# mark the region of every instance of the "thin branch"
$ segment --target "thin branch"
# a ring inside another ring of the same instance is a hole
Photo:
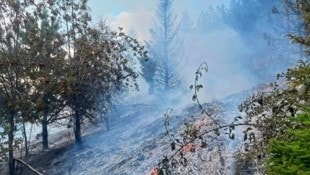
[[[39,172],[39,171],[35,169],[30,165],[24,161],[20,159],[16,158],[14,158],[14,160],[24,165],[30,169],[31,171],[37,175],[43,175],[43,174]]]
[[[244,126],[256,126],[256,124],[251,124],[239,123],[237,124],[232,124],[226,125],[222,125],[216,128],[205,131],[197,136],[197,138],[201,137],[212,132],[218,131],[218,130],[229,127]],[[184,147],[191,143],[192,143],[197,139],[195,138],[191,138],[190,140],[186,142],[170,156],[169,161],[173,159],[178,153],[182,151]]]
[[[217,119],[213,118],[211,114],[210,114],[205,110],[198,97],[198,89],[197,87],[199,78],[198,75],[201,74],[201,69],[202,69],[204,65],[205,67],[205,71],[208,72],[208,66],[206,62],[202,62],[204,63],[201,63],[196,72],[196,74],[194,86],[194,93],[195,99],[192,100],[196,101],[199,107],[202,111],[204,113],[213,121],[216,125],[221,126],[216,120]]]

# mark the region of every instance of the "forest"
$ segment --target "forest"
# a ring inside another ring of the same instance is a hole
[[[76,174],[91,175],[95,174],[110,175],[178,175],[229,174],[256,175],[260,174],[279,175],[310,175],[310,3],[306,0],[239,0],[200,2],[187,2],[193,5],[186,7],[184,0],[153,0],[149,1],[133,0],[133,6],[124,2],[105,2],[89,0],[0,0],[0,175],[64,175]],[[129,8],[112,19],[102,17],[96,19],[95,14],[101,5],[114,10],[113,3],[120,8]],[[116,23],[124,14],[132,17]],[[140,12],[134,16],[133,8]]]

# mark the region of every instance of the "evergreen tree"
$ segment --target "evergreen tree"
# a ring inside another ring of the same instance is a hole
[[[180,85],[180,80],[178,76],[178,65],[180,62],[181,57],[180,52],[180,41],[178,38],[179,26],[176,22],[176,16],[174,15],[172,10],[173,0],[159,0],[158,2],[156,14],[154,21],[155,21],[154,26],[150,29],[151,35],[151,39],[147,46],[150,53],[150,58],[156,63],[150,66],[151,70],[145,70],[148,72],[143,72],[146,78],[150,82],[151,82],[150,86],[158,93],[176,88]],[[156,71],[151,72],[152,70]],[[149,79],[152,77],[152,80]]]
[[[223,25],[223,21],[225,20],[224,14],[225,16],[225,10],[224,6],[216,6],[216,8],[212,7],[214,6],[209,6],[209,8],[200,14],[197,25],[199,32],[205,33],[209,33],[213,31],[216,31],[221,29]]]
[[[292,37],[293,41],[300,45],[301,46],[306,48],[304,50],[307,55],[309,55],[310,53],[310,43],[309,39],[310,27],[310,21],[309,17],[310,13],[310,2],[306,0],[295,1],[291,0],[284,0],[290,9],[294,14],[297,14],[297,17],[301,18],[303,22],[303,23],[302,27],[304,28],[304,32],[300,32],[300,30],[292,34],[291,35],[291,39]],[[307,56],[306,61],[309,61],[309,57],[308,58]]]
[[[181,22],[182,20],[181,27],[181,32],[186,33],[190,32],[191,31],[193,26],[193,22],[190,17],[187,11],[184,11],[182,15],[182,19]]]
[[[286,67],[290,66],[295,63],[299,59],[296,55],[301,58],[303,57],[299,48],[291,44],[287,35],[290,33],[298,33],[297,31],[301,32],[300,27],[302,26],[298,17],[297,13],[293,13],[289,10],[287,0],[280,1],[276,0],[267,1],[263,0],[232,0],[228,10],[223,19],[226,24],[240,34],[240,37],[249,50],[253,50],[256,52],[250,53],[240,61],[241,66],[245,67],[249,67],[254,77],[256,77],[260,82],[273,81],[270,77],[279,72],[284,71]],[[270,64],[266,64],[267,61]]]

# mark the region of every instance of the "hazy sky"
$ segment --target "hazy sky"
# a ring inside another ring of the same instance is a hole
[[[134,29],[138,35],[138,38],[142,40],[147,40],[149,37],[149,32],[148,30],[152,22],[152,17],[154,14],[158,0],[89,0],[89,5],[91,9],[94,21],[98,21],[99,18],[107,19],[112,26],[116,27],[121,26],[125,28],[126,31],[129,31],[130,29]],[[187,11],[191,18],[196,19],[203,10],[207,9],[209,5],[214,4],[221,4],[229,1],[227,0],[174,0],[174,9],[176,14],[181,17],[182,12]]]
[[[210,68],[205,80],[207,83],[204,89],[206,91],[205,96],[200,96],[205,99],[219,98],[252,87],[254,82],[242,70],[235,62],[235,58],[243,57],[246,52],[246,47],[242,42],[238,33],[228,27],[217,31],[204,34],[192,32],[188,35],[184,36],[184,49],[186,54],[182,58],[184,61],[181,73],[180,73],[184,87],[189,87],[193,81],[194,73],[201,62],[206,61]],[[140,41],[147,40],[150,38],[149,29],[152,23],[152,19],[154,15],[158,0],[89,0],[89,5],[92,11],[93,20],[97,21],[101,18],[105,19],[115,28],[120,27],[118,26],[124,27],[125,31],[129,31],[132,29],[136,32],[137,36]],[[216,5],[230,2],[230,0],[174,0],[174,4],[173,8],[175,13],[180,19],[185,10],[195,23],[196,22],[201,12],[208,10],[210,5]],[[191,99],[191,97],[187,97],[186,98]]]

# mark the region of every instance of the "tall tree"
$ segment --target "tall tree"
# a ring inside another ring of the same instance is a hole
[[[124,91],[126,87],[137,86],[136,80],[137,76],[136,72],[131,69],[128,65],[128,58],[146,54],[140,46],[137,41],[125,35],[121,27],[118,32],[111,31],[101,23],[97,28],[90,27],[88,23],[91,19],[87,5],[87,0],[77,1],[79,0],[60,0],[56,2],[59,7],[54,9],[55,13],[61,13],[63,18],[62,22],[65,33],[64,32],[67,54],[67,59],[69,64],[66,81],[67,89],[64,97],[67,105],[73,111],[71,121],[73,124],[76,146],[82,147],[82,137],[81,129],[83,121],[95,119],[98,114],[103,114],[111,101],[111,96],[118,92]]]
[[[88,24],[91,19],[88,9],[87,4],[87,0],[59,0],[55,2],[57,6],[53,9],[52,13],[59,14],[62,16],[61,25],[65,30],[64,34],[65,38],[65,48],[67,52],[66,58],[67,57],[69,66],[68,69],[68,74],[65,76],[68,78],[66,82],[68,87],[68,91],[66,95],[66,101],[68,105],[73,111],[73,115],[72,119],[75,138],[76,145],[80,148],[82,144],[81,131],[82,116],[87,109],[87,105],[92,105],[86,100],[85,91],[85,87],[87,84],[87,76],[86,67],[82,65],[84,53],[81,51],[85,48],[81,48],[83,40],[82,36],[85,36],[89,28]]]
[[[23,100],[30,90],[25,80],[26,68],[29,64],[25,58],[24,60],[25,51],[24,46],[22,43],[22,33],[25,29],[25,24],[28,22],[27,9],[34,8],[33,3],[27,1],[13,0],[5,0],[0,2],[0,101],[2,101],[2,105],[0,106],[1,122],[8,139],[8,159],[10,175],[14,175],[14,155],[15,141],[14,137],[17,126],[16,123],[20,117],[23,106],[27,102]]]
[[[215,9],[213,6],[209,6],[209,8],[205,11],[200,14],[196,27],[198,28],[199,32],[203,32],[201,33],[216,31],[222,28],[223,26],[223,22],[225,13],[225,9],[224,6],[217,6]]]
[[[59,20],[59,15],[51,13],[49,9],[53,8],[53,4],[49,4],[45,2],[41,2],[37,6],[41,10],[37,10],[31,19],[32,21],[25,26],[26,29],[23,37],[24,43],[27,47],[28,60],[32,63],[30,68],[28,74],[34,88],[31,94],[32,101],[32,105],[30,108],[36,115],[42,126],[42,149],[48,149],[48,124],[58,119],[58,114],[65,106],[63,95],[64,91],[64,84],[66,77],[66,72],[67,62],[65,59],[65,50],[62,48],[64,44],[63,42],[63,38],[60,33]]]
[[[187,11],[184,11],[182,14],[182,19],[181,28],[181,32],[186,33],[190,32],[192,30],[193,26],[193,22],[190,17]]]
[[[155,64],[153,65],[155,70],[154,72],[143,72],[148,77],[152,77],[152,80],[148,80],[151,82],[150,86],[153,86],[155,91],[158,93],[176,88],[177,88],[180,83],[180,80],[178,76],[178,70],[177,68],[181,60],[180,49],[180,41],[178,37],[179,28],[179,24],[176,23],[176,17],[173,12],[172,8],[173,0],[159,0],[158,2],[156,14],[154,20],[154,24],[150,31],[151,35],[151,39],[147,46],[150,53],[150,58],[154,60]]]
[[[292,0],[283,0],[291,12],[290,14],[296,15],[294,16],[302,19],[302,24],[304,25],[300,25],[300,21],[299,23],[295,21],[293,24],[298,25],[296,30],[290,33],[292,34],[290,35],[294,42],[298,43],[301,47],[300,51],[304,51],[307,55],[307,57],[303,60],[305,61],[309,61],[310,47],[309,35],[310,31],[310,21],[309,16],[310,12],[309,7],[310,9],[310,2],[309,2],[305,0],[296,1]]]
[[[300,19],[298,19],[298,15],[287,7],[290,3],[284,2],[292,0],[272,0],[268,1],[260,0],[232,0],[228,10],[223,19],[226,24],[240,34],[240,39],[246,44],[248,49],[255,51],[250,53],[240,61],[239,61],[242,66],[250,68],[250,72],[261,82],[272,81],[271,76],[284,70],[289,66],[296,62],[296,55],[302,57],[299,51],[295,46],[291,44],[287,35],[289,33],[301,32],[300,27]],[[282,13],[279,15],[274,13],[272,12],[277,12]],[[267,61],[270,64],[266,64]]]

